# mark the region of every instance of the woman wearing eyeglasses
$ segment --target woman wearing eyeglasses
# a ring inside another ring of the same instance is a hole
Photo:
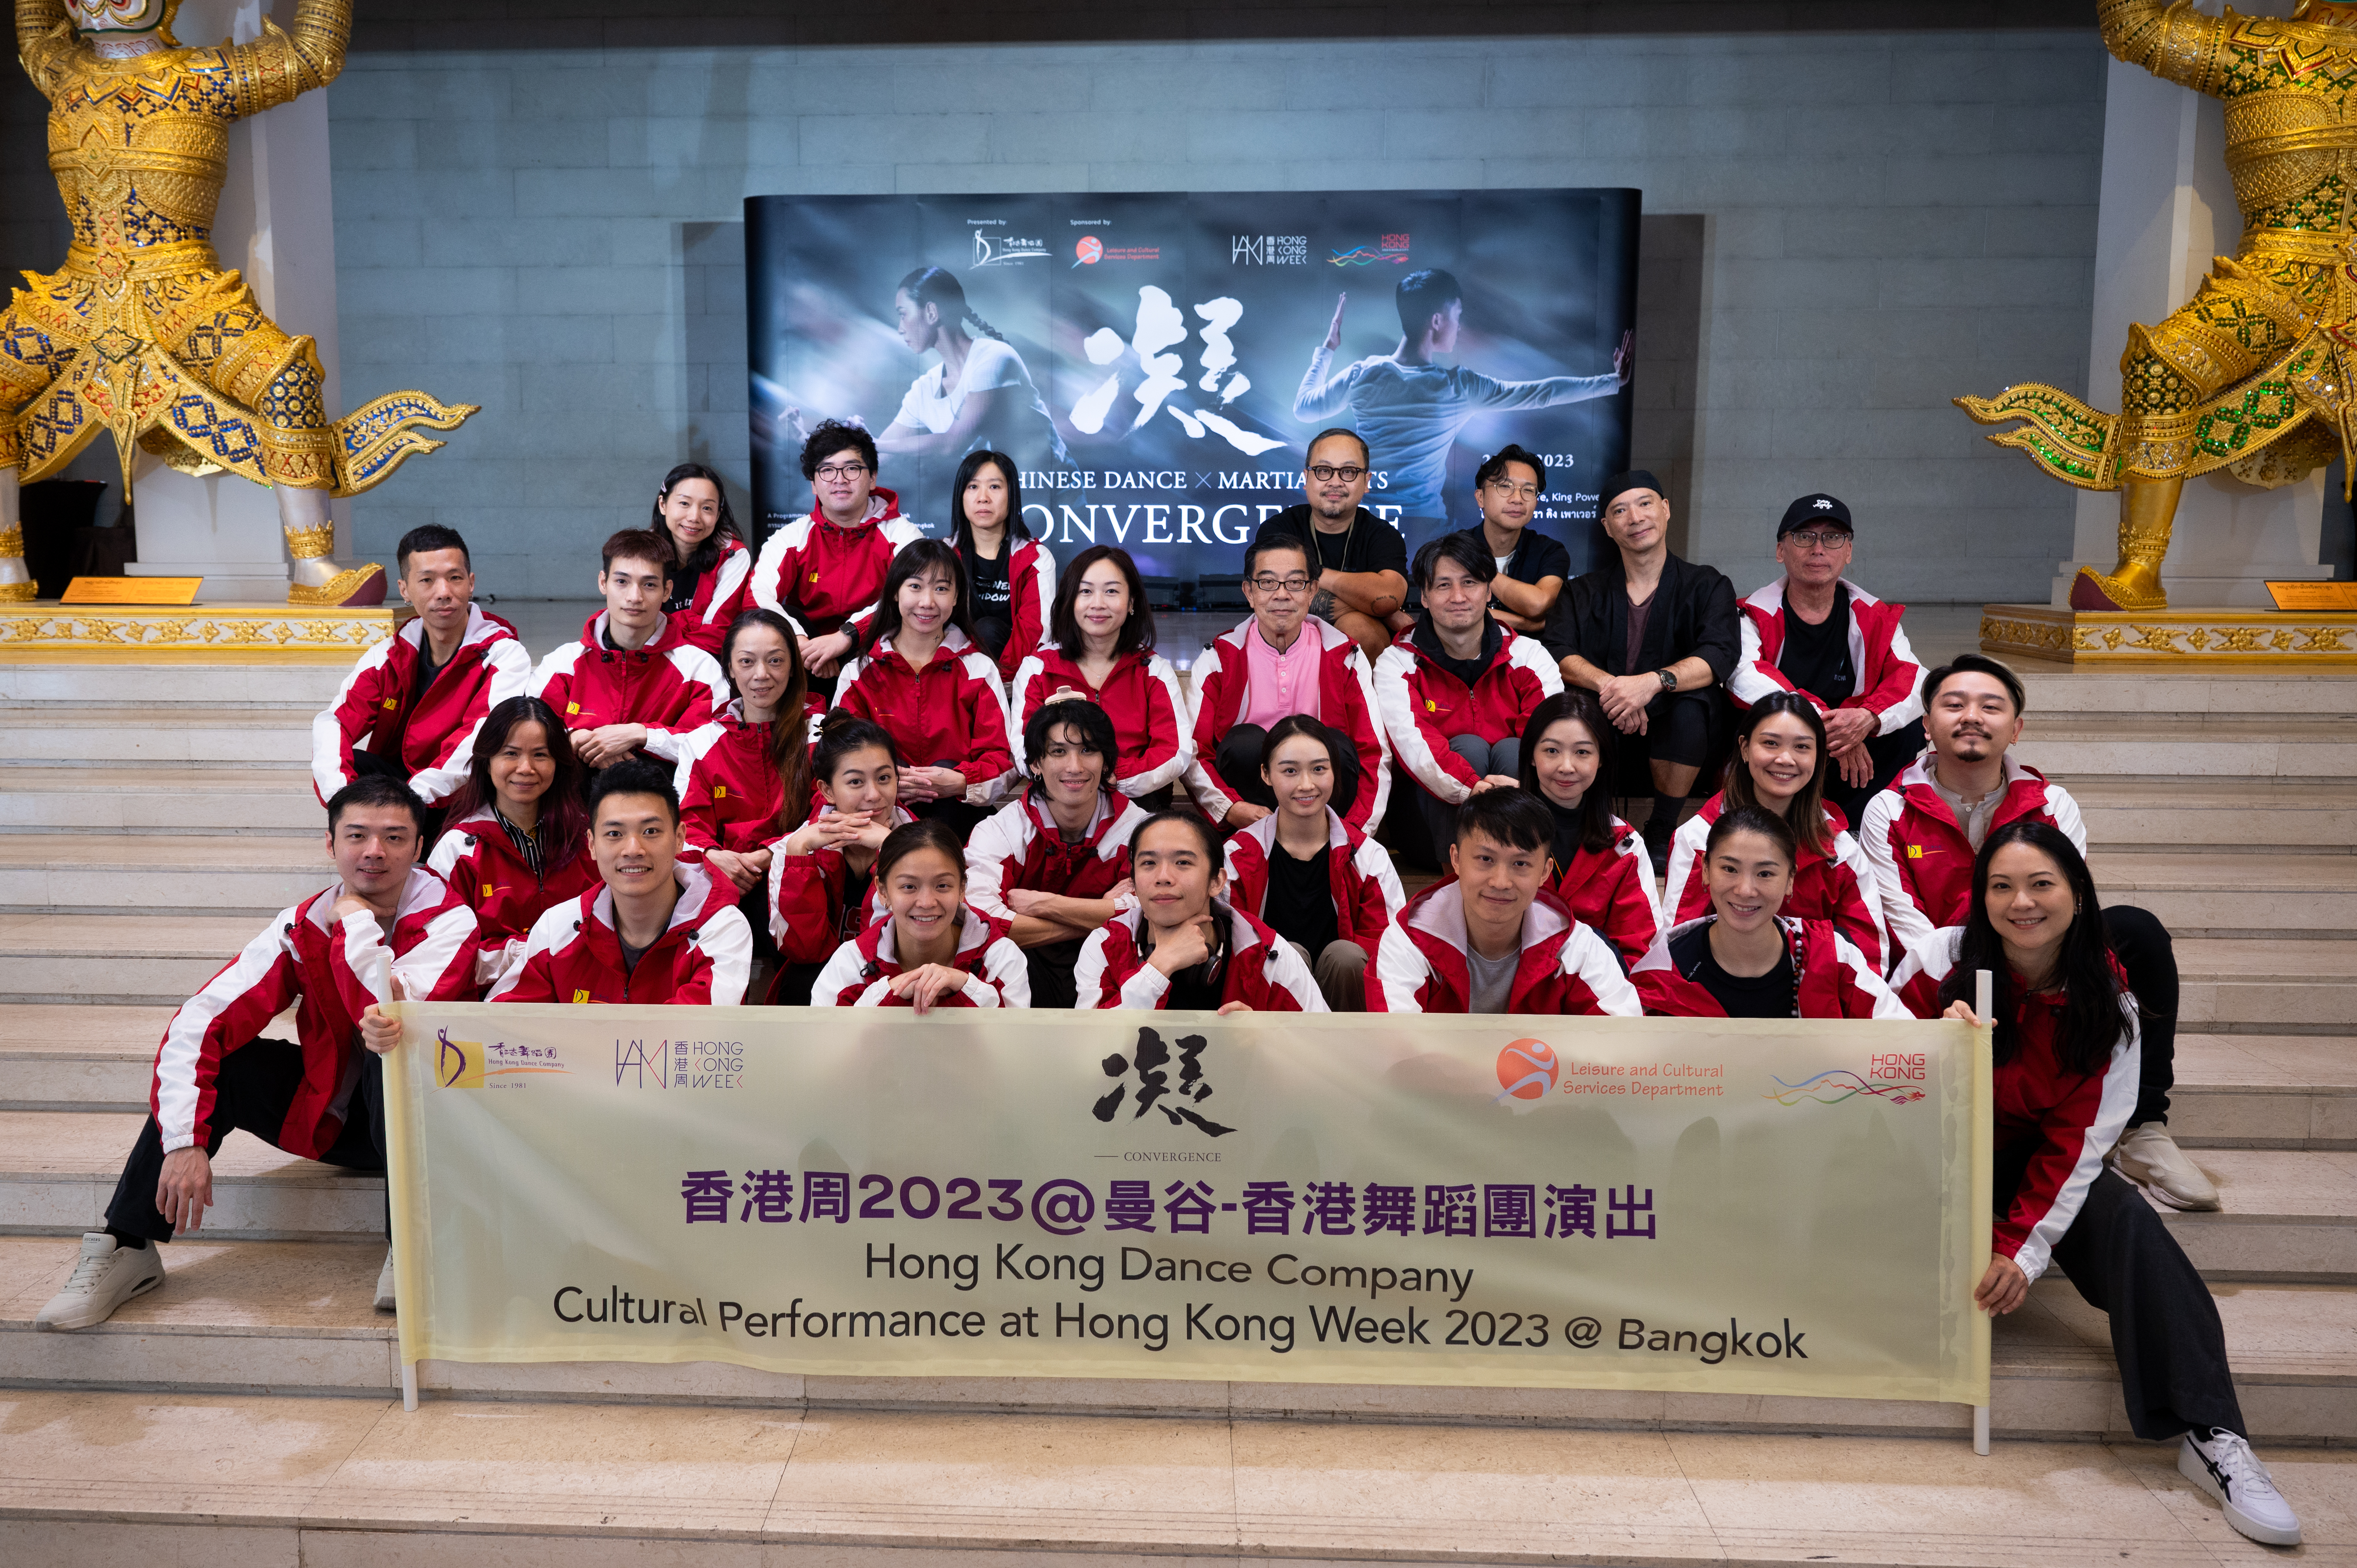
[[[799,650],[814,696],[832,696],[841,660],[854,649],[854,632],[845,623],[874,611],[890,562],[901,548],[921,537],[920,530],[900,516],[896,491],[877,485],[877,456],[874,438],[858,425],[829,420],[809,434],[802,456],[802,471],[814,487],[813,512],[777,531],[763,547],[752,575],[752,596],[759,606],[788,617],[801,639]]]

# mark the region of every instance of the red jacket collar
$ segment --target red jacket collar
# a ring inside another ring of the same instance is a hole
[[[681,890],[662,940],[668,940],[685,927],[693,928],[738,902],[738,897],[730,884],[712,878],[702,866],[683,862],[674,864],[674,878]],[[616,925],[613,895],[602,883],[587,897],[587,916],[610,937],[616,936]]]
[[[961,922],[954,961],[971,972],[1000,933],[996,926],[968,905],[960,907]],[[899,973],[903,966],[898,955],[893,918],[888,914],[868,926],[857,939],[859,950],[869,971]]]
[[[846,529],[836,527],[835,532],[845,533],[856,533],[886,521],[897,519],[900,516],[896,490],[879,485],[872,488],[866,515],[859,523]],[[825,517],[822,508],[814,501],[809,519],[815,528],[835,528]]]
[[[651,658],[687,645],[685,637],[679,628],[678,618],[663,614],[654,636],[638,649],[629,650],[608,647],[606,639],[608,612],[600,609],[585,621],[581,640],[591,652],[602,655],[625,655],[631,653]]]

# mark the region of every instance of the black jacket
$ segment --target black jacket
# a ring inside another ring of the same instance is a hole
[[[1640,661],[1634,670],[1627,668],[1628,604],[1625,573],[1617,550],[1602,567],[1574,579],[1561,594],[1541,637],[1544,647],[1559,660],[1575,653],[1614,676],[1663,669],[1685,657],[1700,657],[1709,665],[1714,681],[1723,684],[1737,666],[1740,647],[1737,597],[1732,583],[1715,568],[1668,555],[1645,629]]]

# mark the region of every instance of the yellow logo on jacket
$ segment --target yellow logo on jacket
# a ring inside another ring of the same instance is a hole
[[[389,697],[382,700],[381,705],[383,711],[391,712],[397,711],[400,705],[397,698]]]
[[[573,1004],[588,1004],[592,998],[589,991],[585,989],[576,989],[571,999]]]
[[[1919,860],[1923,856],[1922,845],[1910,843],[1907,847],[1908,858]]]
[[[1438,712],[1438,704],[1433,699],[1426,699],[1426,703],[1427,712],[1434,713]]]
[[[581,710],[578,702],[568,702],[566,709],[567,715],[577,715]]]
[[[726,786],[716,784],[711,790],[713,799],[717,800],[726,799],[727,794]]]

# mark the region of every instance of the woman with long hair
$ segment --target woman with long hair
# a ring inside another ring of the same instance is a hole
[[[1057,583],[1053,559],[1043,544],[1032,537],[1024,518],[1020,483],[1014,459],[996,451],[969,453],[960,465],[952,486],[952,515],[950,541],[963,564],[972,597],[973,633],[978,646],[995,660],[1003,677],[1011,678],[1043,639]]]
[[[1009,707],[1016,767],[1028,768],[1021,749],[1023,728],[1041,707],[1053,701],[1084,698],[1104,709],[1114,722],[1119,750],[1115,762],[1116,788],[1151,811],[1168,807],[1175,784],[1192,761],[1192,737],[1176,670],[1155,650],[1156,630],[1142,576],[1126,550],[1100,544],[1080,553],[1065,567],[1049,613],[1049,640],[1022,662],[1013,683]]]
[[[1060,464],[1068,460],[1061,438],[1019,352],[972,306],[958,278],[945,268],[925,265],[901,278],[894,295],[895,323],[902,341],[913,354],[938,353],[940,362],[913,380],[896,416],[876,441],[882,453],[933,456],[963,453],[978,448],[1034,453],[1039,464]]]
[[[1026,950],[1033,1006],[1071,1008],[1075,1000],[1074,969],[1084,940],[1131,900],[1129,839],[1146,814],[1113,789],[1112,771],[1115,749],[1112,722],[1095,703],[1071,700],[1050,705],[1034,715],[1026,736],[1031,778],[1027,789],[974,831],[965,844],[969,900],[983,915],[1006,926],[1013,940]]]
[[[1616,732],[1594,692],[1569,686],[1539,704],[1525,725],[1520,746],[1520,786],[1547,806],[1555,825],[1551,850],[1554,870],[1549,887],[1579,921],[1605,938],[1625,966],[1637,962],[1652,945],[1660,927],[1659,897],[1642,837],[1611,811],[1610,787]]]
[[[1727,765],[1723,785],[1674,836],[1661,902],[1665,921],[1686,922],[1706,913],[1710,900],[1703,854],[1712,824],[1724,811],[1754,806],[1785,821],[1796,843],[1796,862],[1785,912],[1797,918],[1831,920],[1881,974],[1893,961],[1877,883],[1863,850],[1824,793],[1830,761],[1824,722],[1811,700],[1802,693],[1779,690],[1755,702],[1739,721],[1735,752]]]
[[[881,603],[856,657],[846,666],[834,695],[835,709],[867,719],[890,732],[905,762],[899,779],[899,802],[920,819],[941,816],[963,836],[987,815],[1015,768],[1007,746],[1006,711],[996,666],[973,645],[963,568],[956,552],[942,541],[925,539],[902,547],[886,575]]]
[[[1793,886],[1799,844],[1785,818],[1756,805],[1728,807],[1710,822],[1701,859],[1709,905],[1706,913],[1671,927],[1630,974],[1649,1015],[1694,1017],[1903,1019],[1912,1016],[1868,959],[1830,920],[1781,914]]]
[[[566,741],[563,720],[539,698],[516,695],[491,708],[475,736],[468,777],[451,799],[447,823],[428,864],[475,912],[477,923],[477,982],[487,988],[521,960],[533,924],[544,911],[598,885],[599,875],[587,849],[587,818],[582,801],[587,770]]]
[[[1312,972],[1331,1011],[1365,1012],[1365,973],[1391,921],[1406,901],[1388,851],[1347,822],[1331,807],[1337,775],[1336,759],[1349,745],[1338,733],[1306,714],[1292,714],[1270,726],[1264,740],[1259,773],[1278,804],[1276,810],[1232,835],[1225,844],[1224,864],[1231,904],[1259,919],[1291,945]]]
[[[707,653],[716,654],[738,614],[752,604],[750,581],[753,556],[733,515],[719,475],[705,465],[690,462],[673,467],[659,488],[650,528],[671,540],[677,560],[671,595],[661,607],[676,621],[685,640]]]
[[[813,1006],[909,1006],[921,1015],[935,1006],[1028,1007],[1030,1002],[1024,954],[1000,926],[972,909],[965,900],[966,874],[959,837],[944,822],[919,821],[894,830],[877,852],[875,873],[888,914],[836,950],[813,988]]]
[[[1980,972],[1991,975],[1996,1157],[1992,1256],[1974,1300],[1993,1316],[2017,1310],[2050,1263],[2059,1262],[2082,1298],[2107,1315],[2129,1425],[2147,1442],[2182,1437],[2178,1470],[2222,1504],[2228,1523],[2255,1541],[2287,1545],[2300,1541],[2298,1520],[2251,1449],[2232,1377],[2220,1316],[2207,1286],[2161,1219],[2133,1186],[2104,1163],[2140,1098],[2141,1010],[2105,940],[2100,897],[2083,855],[2051,822],[2025,817],[1992,830],[1973,862],[1973,897],[1963,926],[1946,928],[1910,951],[1893,978],[1918,1015],[1981,1023],[1971,1004]]]
[[[1254,1011],[1319,1012],[1330,1011],[1309,970],[1289,944],[1253,916],[1226,902],[1227,884],[1213,831],[1199,814],[1167,810],[1145,819],[1131,838],[1132,871],[1137,899],[1085,941],[1076,972],[1079,1007],[1099,1009],[1215,1011],[1221,1015]]]
[[[768,925],[780,962],[767,1000],[776,1005],[809,1005],[813,983],[829,957],[883,912],[873,875],[877,854],[890,832],[915,820],[898,805],[899,755],[889,734],[866,720],[836,710],[822,725],[809,761],[816,804],[782,798],[770,871]]]

